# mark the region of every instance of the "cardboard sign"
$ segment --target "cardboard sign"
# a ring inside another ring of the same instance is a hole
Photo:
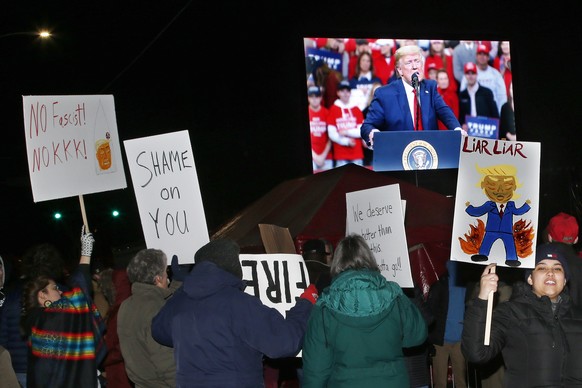
[[[126,187],[126,182],[116,122],[113,95],[88,95],[86,96],[23,96],[24,124],[28,163],[34,202],[118,189]]]
[[[169,258],[176,254],[180,264],[194,263],[194,253],[209,241],[209,237],[193,154],[188,130],[124,141],[125,150],[132,179],[147,248],[162,249]]]
[[[302,256],[295,254],[261,254],[257,255],[245,254],[241,254],[240,259],[243,272],[243,280],[247,281],[246,293],[259,297],[264,304],[268,306],[276,309],[285,317],[287,309],[288,310],[296,304],[296,300],[309,285],[309,276]]]
[[[451,248],[451,259],[486,265],[493,263],[502,266],[529,268],[534,268],[536,239],[538,232],[539,195],[540,143],[492,140],[468,136],[463,138],[460,157]]]
[[[404,224],[403,207],[400,195],[400,189],[398,184],[346,193],[347,213],[347,234],[354,233],[362,235],[373,252],[383,275],[389,280],[397,283],[402,287],[413,287],[413,284]]]

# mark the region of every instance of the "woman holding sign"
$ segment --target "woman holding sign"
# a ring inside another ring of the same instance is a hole
[[[337,246],[331,266],[330,273],[332,277],[331,285],[325,289],[314,307],[309,320],[303,348],[303,388],[318,387],[350,388],[387,387],[409,387],[409,378],[402,348],[423,344],[427,336],[427,328],[420,311],[403,292],[397,283],[389,281],[381,274],[373,254],[362,236],[353,234],[344,238]]]
[[[549,387],[582,386],[582,309],[572,304],[569,296],[565,289],[569,273],[565,255],[559,243],[547,243],[536,248],[535,268],[527,276],[527,284],[522,283],[515,286],[510,300],[498,305],[493,312],[490,330],[489,346],[484,344],[486,327],[487,301],[489,293],[497,291],[498,275],[490,271],[493,265],[487,266],[481,277],[479,295],[465,312],[464,327],[462,338],[462,350],[468,362],[477,363],[485,363],[501,352],[506,366],[504,381],[504,387]]]
[[[27,387],[48,387],[74,388],[79,387],[98,387],[98,367],[105,357],[106,351],[103,335],[106,328],[102,318],[91,298],[91,287],[90,262],[94,241],[93,235],[83,228],[81,238],[81,254],[78,268],[71,278],[72,287],[71,291],[61,291],[54,279],[43,275],[33,278],[26,283],[23,294],[23,307],[24,313],[22,323],[23,329],[29,340],[29,357],[27,377]]]

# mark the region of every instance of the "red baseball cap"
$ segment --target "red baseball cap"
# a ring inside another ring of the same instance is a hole
[[[489,54],[489,50],[486,45],[482,44],[479,44],[477,48],[477,54],[482,53]]]
[[[476,65],[472,62],[467,62],[464,67],[464,72],[465,74],[469,72],[477,73],[477,69]]]
[[[547,230],[549,235],[553,241],[565,243],[570,244],[574,244],[578,238],[579,228],[576,218],[566,213],[561,212],[556,215],[550,219]]]

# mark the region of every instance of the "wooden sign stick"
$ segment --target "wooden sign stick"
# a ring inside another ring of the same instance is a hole
[[[79,195],[79,199],[82,217],[84,226],[87,233],[90,231],[87,219],[84,202],[83,195]]]
[[[494,291],[491,291],[488,295],[488,300],[486,318],[485,335],[484,340],[484,344],[485,346],[489,346],[490,342],[491,322],[492,318],[493,302],[494,296]],[[490,273],[495,273],[495,266],[493,266],[490,271]]]

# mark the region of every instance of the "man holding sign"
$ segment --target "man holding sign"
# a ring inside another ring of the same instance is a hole
[[[155,340],[164,345],[173,347],[177,370],[176,382],[178,386],[199,387],[218,387],[263,386],[263,355],[274,358],[295,356],[300,350],[308,319],[317,296],[317,291],[314,286],[308,287],[285,317],[275,309],[265,306],[260,299],[244,292],[246,285],[242,279],[243,274],[239,256],[240,248],[234,241],[227,239],[217,239],[201,247],[195,254],[195,266],[185,279],[183,286],[165,305],[152,322],[152,334]]]
[[[573,304],[568,294],[564,289],[569,275],[566,257],[559,243],[547,243],[536,248],[535,267],[527,276],[527,285],[522,283],[515,287],[510,301],[499,304],[493,312],[489,343],[486,346],[486,325],[487,301],[489,293],[496,291],[499,279],[497,274],[491,271],[495,264],[488,265],[481,276],[479,296],[468,307],[465,314],[462,341],[462,350],[468,362],[480,364],[489,361],[501,351],[506,367],[504,387],[562,386],[579,385],[582,380],[582,349],[579,345],[582,340],[582,310]]]

